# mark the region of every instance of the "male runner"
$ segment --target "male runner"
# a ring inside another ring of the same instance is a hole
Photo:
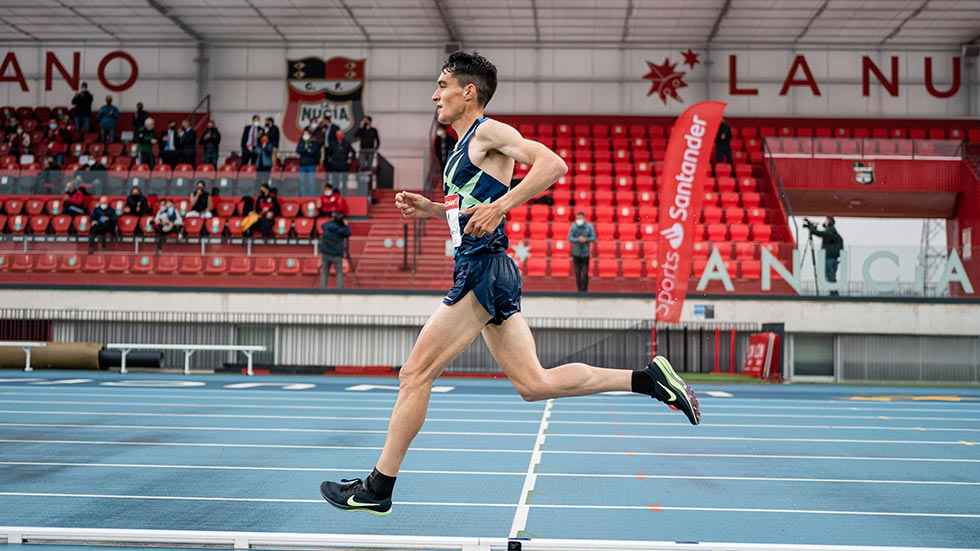
[[[534,339],[520,312],[521,276],[516,265],[506,254],[505,214],[551,186],[568,169],[560,157],[540,143],[523,138],[513,127],[485,117],[483,113],[497,86],[497,70],[490,61],[476,53],[457,52],[450,55],[442,69],[433,98],[440,124],[451,124],[460,138],[444,168],[445,203],[437,203],[411,192],[398,192],[395,201],[403,216],[411,218],[447,217],[455,247],[454,285],[423,328],[407,361],[400,370],[400,390],[390,418],[385,446],[373,472],[366,478],[321,483],[321,495],[334,506],[346,510],[364,510],[381,516],[390,513],[395,480],[407,450],[425,420],[432,385],[447,364],[481,333],[492,355],[525,400],[534,401],[612,391],[630,391],[647,394],[683,412],[694,426],[700,422],[699,404],[694,392],[673,370],[669,362],[659,355],[642,370],[606,369],[575,362],[544,370],[537,357]],[[519,187],[509,188],[515,161],[532,165]]]

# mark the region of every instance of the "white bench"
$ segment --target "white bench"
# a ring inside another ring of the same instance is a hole
[[[15,347],[22,348],[25,352],[25,371],[29,372],[34,370],[31,364],[31,352],[33,348],[39,348],[48,346],[46,342],[20,341],[0,341],[0,347]]]
[[[253,353],[258,352],[265,352],[267,347],[256,345],[190,345],[156,344],[111,343],[106,346],[106,350],[121,350],[121,373],[127,373],[126,358],[129,352],[133,350],[183,350],[185,355],[184,368],[184,374],[190,374],[190,359],[195,351],[233,351],[242,352],[247,357],[247,375],[253,375]]]

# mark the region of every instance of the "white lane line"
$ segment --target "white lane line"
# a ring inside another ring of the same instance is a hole
[[[746,409],[759,410],[848,411],[931,413],[980,413],[980,409],[967,409],[962,407],[970,403],[944,403],[944,408],[903,407],[909,402],[862,402],[862,406],[852,406],[856,402],[830,401],[818,406],[746,405],[731,404],[728,399],[712,401],[711,411]],[[265,401],[305,402],[320,403],[324,402],[393,404],[395,398],[371,397],[376,395],[345,394],[340,397],[317,398],[310,394],[287,393],[277,397],[263,396],[270,391],[248,393],[238,392],[228,392],[229,396],[222,396],[222,401],[245,401],[250,403]],[[136,394],[122,394],[123,390],[98,393],[66,389],[62,392],[32,390],[28,393],[33,396],[68,397],[82,396],[100,398],[119,398],[137,399],[146,397],[171,399],[214,401],[212,396],[193,396],[200,390],[189,390],[187,394],[161,394],[148,389]],[[432,396],[432,403],[448,405],[510,405],[525,408],[534,407],[519,399],[507,400],[488,400],[477,398],[467,399]],[[593,413],[595,408],[573,400],[594,402],[607,401],[590,397],[564,398],[562,411],[572,413]],[[616,408],[631,408],[637,411],[624,411],[623,414],[645,413],[651,409],[649,399],[616,400]],[[23,397],[27,393],[22,392],[0,392],[0,396],[12,396]],[[601,412],[610,413],[609,409]]]
[[[541,450],[544,444],[551,414],[555,399],[549,399],[546,403],[542,414],[536,439],[534,444],[517,506],[510,531],[510,537],[517,537],[526,527],[529,512],[528,501],[529,494],[534,488],[536,480],[536,471],[541,459]]]
[[[213,418],[240,419],[287,419],[310,420],[348,420],[387,421],[389,417],[343,416],[286,415],[228,414],[114,411],[41,410],[21,409],[0,409],[0,413],[32,416],[37,415],[104,416],[123,416],[129,418],[141,416],[164,417]],[[831,419],[925,421],[950,421],[957,422],[980,421],[980,417],[976,419],[951,417],[917,417],[805,415],[732,414],[713,413],[712,418],[726,417],[775,418]],[[551,420],[551,424],[613,426],[658,426],[658,421],[613,421]],[[506,423],[529,424],[537,424],[537,419],[453,418],[426,418],[430,422]],[[635,415],[636,418],[645,418],[653,416],[677,418],[676,412],[646,412],[641,415]],[[479,412],[481,410],[468,410],[460,407],[459,411]],[[389,412],[391,408],[378,408]]]
[[[100,430],[153,430],[196,431],[261,432],[309,433],[370,434],[387,434],[388,430],[354,429],[323,429],[272,427],[265,428],[253,427],[216,427],[194,426],[140,425],[103,425],[48,423],[6,423],[0,422],[0,427],[27,428],[70,428]],[[429,431],[423,430],[419,434],[428,435],[453,436],[534,437],[537,433],[503,432],[447,431]]]
[[[706,395],[713,398],[731,398],[735,396],[731,393],[722,391],[712,391],[710,390],[705,392]]]
[[[819,419],[863,419],[886,420],[951,421],[974,422],[980,421],[980,418],[962,417],[906,416],[882,415],[831,415],[809,414],[759,414],[737,413],[718,413],[713,410],[707,410],[711,412],[712,418],[720,417],[729,418],[775,418],[779,419],[786,418]],[[584,412],[574,412],[578,414],[629,415],[638,418],[650,416],[676,416],[677,412],[663,411],[654,411],[638,413],[633,412],[595,410]],[[593,423],[590,421],[553,421],[557,423],[577,423],[584,424]],[[644,424],[641,422],[623,422],[623,424]]]
[[[388,434],[386,429],[327,429],[272,427],[183,426],[179,425],[142,425],[59,423],[22,423],[0,422],[0,427],[19,428],[69,428],[89,430],[142,430],[146,431],[159,430],[186,431],[317,433]],[[754,424],[712,424],[701,424],[700,430],[707,428],[811,429],[826,430],[852,430],[924,432],[980,432],[980,429],[943,428],[939,427],[913,427],[806,425]],[[489,436],[512,437],[536,436],[536,433],[522,432],[454,431],[431,431],[423,430],[419,434],[455,436]],[[603,438],[663,438],[658,436],[614,433],[594,434],[566,433],[554,433],[558,435]],[[689,429],[688,425],[677,422],[646,423],[650,426]]]
[[[162,402],[157,404],[149,404],[145,402],[97,401],[24,400],[14,400],[0,399],[0,404],[80,405],[109,406],[122,406],[169,409],[174,408],[192,408],[282,410],[343,410],[348,411],[352,409],[378,411],[390,411],[392,407],[384,406],[352,406],[351,404],[332,406],[293,405],[239,404],[216,403],[218,400],[211,400],[207,403]],[[446,408],[438,407],[429,407],[428,411],[464,412],[477,413],[516,413],[532,415],[536,418],[539,412],[539,408],[522,408],[527,411],[519,411],[515,412],[513,408]],[[136,413],[155,413],[153,412],[131,412]]]
[[[784,477],[734,476],[641,474],[627,473],[552,473],[535,471],[535,477],[569,478],[580,479],[586,478],[645,480],[696,480],[782,482],[847,484],[918,485],[956,486],[980,486],[980,481],[912,480],[890,479],[860,479]],[[348,468],[313,467],[257,466],[155,464],[55,462],[45,461],[0,461],[0,465],[19,466],[51,466],[85,468],[134,469],[163,469],[186,470],[305,472],[361,472],[372,469],[366,465]],[[400,473],[421,475],[500,476],[527,477],[527,471],[479,471],[412,469],[402,469]]]
[[[293,503],[324,504],[323,500],[317,499],[282,498],[253,498],[198,496],[174,496],[62,493],[20,492],[0,492],[0,496],[16,497],[68,498],[142,500],[268,503]],[[927,517],[936,518],[980,518],[980,513],[946,513],[830,510],[712,507],[656,506],[662,510],[705,512],[735,512],[867,516]],[[609,505],[535,504],[528,507],[539,509],[641,510],[651,511],[652,505]],[[498,508],[514,508],[515,504],[509,503],[437,502],[415,501],[395,501],[394,505],[411,506]]]
[[[131,418],[142,415],[157,417],[199,418],[246,419],[289,419],[341,421],[347,420],[368,421],[388,421],[389,417],[329,416],[263,415],[239,414],[210,414],[188,413],[146,412],[139,413],[122,412],[56,411],[45,410],[41,411],[23,410],[0,410],[0,413],[7,413],[20,414],[25,416],[48,415],[93,416],[118,416]],[[480,423],[537,424],[537,420],[490,419],[485,418],[427,418],[426,422]]]
[[[960,458],[934,458],[890,456],[857,456],[823,455],[764,454],[709,453],[695,452],[645,452],[621,451],[569,450],[560,450],[550,449],[542,452],[546,454],[575,455],[627,456],[654,457],[705,458],[742,459],[777,459],[800,460],[828,461],[889,461],[912,462],[963,463],[980,463],[980,459]]]
[[[78,445],[100,445],[186,447],[217,448],[246,448],[269,449],[351,450],[366,450],[377,451],[383,448],[379,446],[340,446],[320,445],[233,443],[164,442],[128,441],[62,440],[46,439],[0,439],[0,443],[39,444]],[[473,453],[506,453],[529,454],[531,450],[523,449],[498,449],[423,447],[412,447],[413,452],[432,452],[441,453],[450,452]]]
[[[931,445],[943,445],[970,446],[976,443],[961,440],[955,441],[903,440],[868,439],[801,438],[779,437],[751,437],[729,436],[704,436],[698,435],[694,436],[680,435],[637,435],[625,436],[613,434],[588,434],[566,433],[552,433],[551,436],[556,438],[567,437],[573,438],[577,437],[592,438],[622,438],[660,440],[720,441],[749,442],[783,442],[816,443],[872,444]]]

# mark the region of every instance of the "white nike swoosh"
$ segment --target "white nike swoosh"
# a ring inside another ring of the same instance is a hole
[[[363,503],[356,501],[353,495],[348,498],[347,505],[354,507],[370,507],[380,505],[375,503]]]
[[[660,382],[658,380],[657,382],[668,394],[670,398],[670,402],[676,401],[677,398],[675,394],[667,387]]]

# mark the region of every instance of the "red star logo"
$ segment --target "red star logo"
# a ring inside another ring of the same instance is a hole
[[[692,69],[698,64],[700,63],[699,54],[690,49],[681,53],[684,58],[684,64],[688,65]]]
[[[664,63],[659,65],[647,61],[650,72],[642,77],[651,81],[651,87],[648,96],[657,93],[662,101],[666,104],[668,95],[679,102],[683,102],[683,100],[677,93],[677,89],[688,86],[683,79],[685,72],[676,72],[676,64],[671,64],[669,58],[665,58]]]

